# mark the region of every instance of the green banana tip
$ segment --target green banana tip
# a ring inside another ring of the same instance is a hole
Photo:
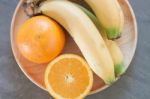
[[[113,28],[108,28],[110,29],[106,29],[108,39],[112,39],[111,40],[117,39],[121,37],[121,31],[120,33],[119,29]]]
[[[116,77],[120,76],[121,75],[125,72],[125,66],[123,62],[115,66],[115,73]]]
[[[115,77],[113,77],[105,81],[106,86],[107,85],[111,85],[116,81]]]

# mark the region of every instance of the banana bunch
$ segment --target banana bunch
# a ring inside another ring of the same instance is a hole
[[[111,40],[110,41],[107,37],[107,35],[104,29],[103,29],[95,15],[89,11],[85,8],[77,4],[76,4],[80,9],[86,13],[93,22],[97,28],[100,32],[108,48],[114,63],[115,73],[116,76],[118,76],[124,73],[125,71],[125,67],[123,61],[123,55],[120,48],[119,47],[115,41]]]
[[[99,20],[99,22],[97,19],[92,13],[87,10],[86,9],[66,0],[47,0],[49,1],[42,2],[39,7],[38,10],[39,12],[52,18],[55,20],[65,28],[72,37],[78,46],[86,60],[90,66],[93,71],[102,79],[103,79],[106,84],[112,84],[115,80],[115,75],[118,76],[124,72],[123,57],[119,47],[118,46],[114,41],[110,40],[107,39],[107,37],[110,39],[114,39],[118,37],[119,37],[123,27],[123,13],[122,13],[119,5],[116,0],[85,0],[92,8]],[[102,26],[105,30],[99,30]],[[101,8],[106,8],[107,9],[103,9]]]
[[[101,25],[106,31],[107,35],[109,39],[115,39],[120,37],[121,35],[122,29],[123,31],[124,21],[124,16],[121,8],[118,2],[118,0],[85,0],[90,6],[91,7],[98,18],[99,21]]]

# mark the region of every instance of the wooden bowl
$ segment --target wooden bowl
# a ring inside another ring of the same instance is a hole
[[[23,4],[23,0],[21,0],[18,4],[18,5],[14,13],[14,14],[11,25],[11,44],[14,56],[20,68],[27,77],[35,84],[39,87],[45,90],[44,79],[44,75],[45,69],[48,63],[43,64],[39,64],[33,63],[24,58],[20,53],[17,47],[15,39],[16,39],[16,35],[19,28],[25,20],[29,18],[26,15],[24,12],[22,4]],[[124,57],[124,61],[126,68],[127,69],[133,58],[135,51],[137,43],[137,26],[135,16],[131,7],[128,1],[129,0],[119,0],[119,2],[123,10],[125,18],[125,24],[122,36],[120,39],[116,40],[120,47],[123,53]],[[78,47],[70,36],[66,32],[66,43],[65,48],[62,54],[67,53],[72,53],[82,55]],[[104,89],[105,89],[109,86],[106,86],[102,80],[94,74],[94,82],[93,87],[90,94],[92,94],[103,90]],[[87,7],[85,3],[83,1],[85,0],[73,0],[71,1],[75,1],[81,4],[86,7]]]

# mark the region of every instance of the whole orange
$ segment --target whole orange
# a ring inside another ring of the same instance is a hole
[[[50,61],[55,58],[58,54],[60,54],[64,47],[65,41],[65,36],[62,28],[53,20],[45,16],[41,16],[36,16],[29,19],[21,26],[17,35],[16,39],[19,50],[24,57],[29,60],[36,63],[45,63]]]

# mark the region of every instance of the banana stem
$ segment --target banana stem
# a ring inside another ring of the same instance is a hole
[[[40,5],[40,4],[45,1],[47,0],[24,0],[23,4],[24,10],[24,11],[26,14],[26,15],[30,17],[41,14],[41,11],[40,13],[38,9]]]

